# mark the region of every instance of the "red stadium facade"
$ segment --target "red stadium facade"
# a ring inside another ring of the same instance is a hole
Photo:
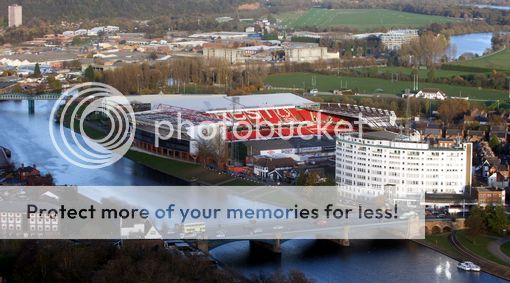
[[[224,121],[231,125],[226,134],[226,140],[233,141],[295,137],[331,135],[348,132],[353,130],[353,126],[351,122],[337,115],[323,113],[319,110],[304,109],[292,107],[283,107],[281,108],[270,108],[252,109],[244,111],[208,113],[204,114],[216,119]]]

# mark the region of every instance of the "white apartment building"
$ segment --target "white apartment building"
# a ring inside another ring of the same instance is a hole
[[[16,4],[8,6],[8,27],[17,27],[22,25],[22,6]]]
[[[0,210],[0,238],[24,238],[28,237],[39,238],[57,238],[60,232],[60,223],[58,219],[53,219],[46,215],[31,214],[29,219],[27,216],[26,209],[26,204],[21,202],[4,201]]]
[[[386,33],[381,34],[380,37],[381,41],[387,49],[392,50],[396,50],[400,49],[403,44],[407,44],[413,39],[418,37],[418,30],[414,29],[402,29],[398,30],[391,30]]]
[[[345,135],[338,137],[336,148],[336,182],[352,197],[373,197],[389,193],[396,197],[400,195],[411,194],[422,192],[433,193],[448,193],[461,194],[471,186],[472,148],[472,143],[456,143],[452,141],[440,142],[434,145],[420,141],[419,134],[408,136],[386,131],[364,133],[361,138],[357,135]]]

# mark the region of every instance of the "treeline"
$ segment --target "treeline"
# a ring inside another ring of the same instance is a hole
[[[430,67],[439,62],[446,56],[446,52],[449,46],[448,39],[442,34],[437,35],[431,32],[426,32],[414,39],[408,44],[402,45],[400,52],[400,65],[407,66],[425,66]]]
[[[36,37],[41,37],[47,34],[54,34],[60,32],[58,27],[45,20],[37,19],[28,19],[24,17],[24,25],[14,28],[7,28],[4,33],[0,34],[0,44],[8,43],[15,44],[25,41],[29,41]]]
[[[499,33],[494,33],[492,39],[491,38],[492,50],[495,51],[500,50],[505,48],[510,47],[510,34],[506,33],[501,33],[497,32]]]
[[[78,242],[65,240],[51,241],[30,241],[1,240],[0,245],[0,277],[9,282],[95,282],[99,283],[116,282],[276,282],[288,283],[293,282],[303,283],[310,282],[301,272],[293,271],[285,274],[279,273],[265,276],[261,275],[246,279],[224,269],[219,269],[205,258],[197,256],[185,256],[177,252],[165,249],[161,246],[142,242],[133,245],[126,241],[127,245],[120,249],[116,248],[111,241],[84,241]]]
[[[506,234],[507,226],[509,222],[505,210],[504,206],[488,206],[484,208],[482,207],[476,207],[472,208],[470,212],[470,216],[466,220],[466,224],[469,228],[468,232],[474,236],[486,233],[491,233],[503,236]]]
[[[510,25],[510,14],[508,11],[495,9],[483,8],[483,9],[467,5],[469,3],[450,3],[443,1],[411,1],[404,3],[397,3],[390,6],[391,8],[402,11],[407,12],[431,15],[435,15],[448,17],[472,19],[477,18],[483,18],[488,23],[492,25]]]
[[[207,14],[216,14],[234,12],[239,5],[245,3],[254,2],[247,0],[154,0],[149,1],[129,0],[111,0],[107,1],[85,0],[20,0],[16,2],[23,6],[23,15],[25,19],[34,18],[48,19],[50,18],[74,20],[81,19],[91,19],[121,17],[140,19],[150,19],[159,16],[185,16]],[[0,0],[0,7],[5,7],[3,15],[7,16],[7,11],[6,7],[12,3],[12,1]]]
[[[222,60],[205,60],[201,58],[183,58],[173,60],[169,62],[158,62],[151,64],[147,63],[139,64],[127,64],[113,70],[99,71],[93,71],[91,67],[87,68],[84,75],[86,80],[102,82],[111,85],[116,88],[124,94],[168,92],[182,92],[193,87],[209,88],[210,92],[215,92],[214,87],[221,91],[230,94],[245,94],[254,92],[263,87],[263,82],[268,73],[268,68],[265,64],[255,62],[242,67],[234,66]]]

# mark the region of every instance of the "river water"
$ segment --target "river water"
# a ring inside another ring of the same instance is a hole
[[[507,11],[510,10],[510,6],[491,5],[483,4],[476,4],[472,6],[474,6],[480,8],[486,8],[499,10],[503,10]]]
[[[454,46],[455,53],[454,58],[456,59],[465,53],[470,53],[474,54],[483,55],[486,50],[492,47],[491,41],[493,34],[489,32],[483,33],[473,33],[460,35],[450,36],[450,46]]]
[[[320,282],[337,282],[341,281],[358,282],[504,282],[486,273],[475,274],[459,271],[456,267],[457,262],[439,253],[407,241],[353,241],[351,247],[339,247],[323,241],[294,240],[283,243],[281,256],[275,256],[250,252],[248,241],[231,242],[212,250],[212,255],[222,262],[246,275],[264,273],[270,273],[278,271],[299,270]],[[175,185],[183,183],[125,159],[109,167],[93,171],[76,167],[61,158],[51,143],[48,130],[48,121],[53,102],[36,101],[35,114],[29,116],[27,102],[0,102],[0,144],[12,150],[13,160],[18,164],[36,164],[43,173],[51,173],[58,184],[127,186],[132,185]]]

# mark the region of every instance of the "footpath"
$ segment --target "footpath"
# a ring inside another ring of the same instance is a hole
[[[452,231],[449,237],[449,241],[457,250],[460,253],[464,260],[468,260],[476,263],[481,266],[482,270],[483,271],[493,275],[510,281],[510,267],[502,265],[488,260],[475,254],[466,248],[457,240],[455,231]],[[499,251],[499,245],[498,248]]]
[[[501,246],[506,243],[510,241],[510,237],[506,237],[490,242],[488,248],[489,252],[502,261],[510,265],[510,257],[501,251]]]

